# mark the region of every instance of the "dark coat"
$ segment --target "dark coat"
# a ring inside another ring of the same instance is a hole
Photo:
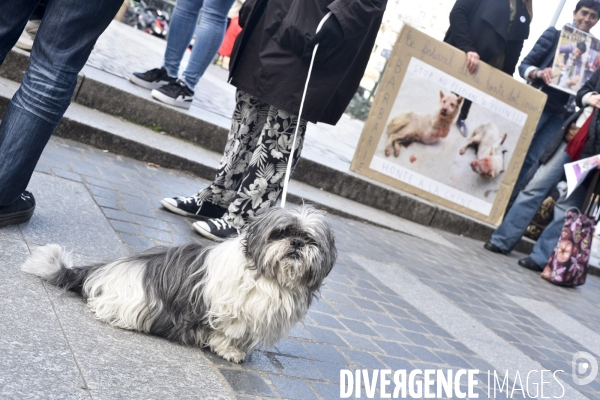
[[[600,154],[600,119],[598,110],[596,109],[592,118],[588,133],[588,137],[581,154],[581,159],[586,158]],[[583,107],[582,99],[587,93],[592,92],[600,93],[600,70],[597,70],[584,85],[579,90],[576,97],[578,107]]]
[[[362,78],[383,17],[387,0],[247,0],[240,11],[240,24],[243,28],[236,40],[230,63],[230,80],[233,85],[264,102],[293,114],[298,114],[312,52],[307,46],[323,16],[330,10],[340,23],[344,33],[344,40],[333,50],[319,49],[315,61],[304,107],[302,118],[312,122],[337,123],[357,89]]]
[[[567,93],[549,86],[539,79],[532,81],[526,75],[526,70],[531,67],[535,67],[540,69],[544,69],[551,66],[554,59],[560,35],[560,31],[553,27],[550,27],[542,34],[528,55],[523,60],[519,66],[519,74],[529,83],[534,87],[542,90],[548,97],[544,110],[548,110],[563,116],[567,116],[567,111],[565,107],[569,100],[570,95]]]
[[[505,61],[502,70],[510,75],[514,73],[524,42],[528,37],[531,17],[523,5],[521,0],[517,0],[517,14],[509,32],[510,9],[509,0],[457,0],[450,14],[450,26],[445,36],[444,41],[466,52],[477,52],[481,60],[488,63],[496,57],[501,51],[505,50]]]

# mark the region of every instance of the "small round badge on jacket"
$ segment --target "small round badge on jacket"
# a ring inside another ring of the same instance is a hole
[[[526,18],[525,16],[521,16],[520,19],[521,22],[524,23],[526,22]]]

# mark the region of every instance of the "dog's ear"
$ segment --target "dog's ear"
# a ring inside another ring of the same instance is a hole
[[[507,137],[507,133],[504,133],[504,134],[500,143],[502,145],[506,139]]]
[[[443,91],[440,90],[440,100],[444,98],[445,96],[443,92]]]
[[[457,106],[459,106],[462,102],[464,99],[462,96],[459,96],[457,100]]]

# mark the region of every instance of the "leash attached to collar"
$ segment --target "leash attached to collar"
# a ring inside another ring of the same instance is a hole
[[[296,127],[294,132],[294,136],[292,144],[292,148],[290,153],[285,176],[284,180],[284,184],[282,194],[281,207],[285,208],[288,187],[295,148],[296,140],[298,131],[300,124],[302,112],[307,91],[311,75],[315,57],[320,43],[317,43],[313,50],[312,56],[304,89],[298,114]],[[319,32],[326,20],[332,15],[331,11],[324,16],[318,25],[317,29],[315,34]]]

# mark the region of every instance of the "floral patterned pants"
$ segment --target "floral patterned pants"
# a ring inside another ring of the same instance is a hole
[[[214,181],[210,186],[200,191],[196,196],[201,200],[215,204],[228,209],[224,217],[230,224],[239,229],[244,225],[248,217],[259,214],[275,204],[282,192],[285,174],[291,150],[293,137],[298,117],[271,106],[238,89],[236,93],[236,106],[232,119],[232,124],[222,160]],[[301,119],[292,165],[292,173],[300,157],[307,122]]]

